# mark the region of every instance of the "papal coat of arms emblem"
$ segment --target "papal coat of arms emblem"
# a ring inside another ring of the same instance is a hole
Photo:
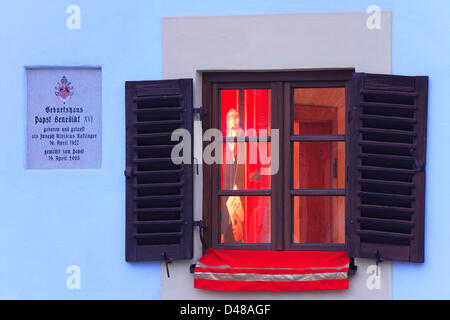
[[[73,86],[71,86],[71,82],[68,82],[66,76],[63,76],[58,84],[55,88],[56,90],[55,95],[59,97],[61,100],[66,101],[69,97],[69,99],[73,96],[74,92],[73,90]]]

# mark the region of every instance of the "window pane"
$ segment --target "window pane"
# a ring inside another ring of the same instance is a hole
[[[240,89],[238,90],[221,90],[220,98],[221,118],[221,130],[223,136],[266,136],[270,135],[271,121],[271,89]]]
[[[341,244],[345,243],[345,196],[295,196],[293,199],[293,243],[330,243]]]
[[[232,142],[222,143],[221,181],[221,189],[226,190],[271,189],[271,178],[270,173],[271,165],[270,142],[254,142],[244,143],[245,142],[236,143]]]
[[[293,131],[294,135],[318,135],[345,134],[345,88],[295,88],[293,95]]]
[[[292,154],[293,160],[293,185],[295,189],[345,189],[345,142],[293,142]]]
[[[269,196],[225,196],[221,198],[221,243],[271,243],[271,202]]]

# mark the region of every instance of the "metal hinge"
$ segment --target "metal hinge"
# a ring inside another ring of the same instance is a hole
[[[200,120],[203,120],[203,117],[207,115],[207,114],[203,112],[203,107],[201,106],[197,108],[193,108],[193,113],[194,115],[198,114],[200,116]]]
[[[125,171],[124,169],[124,174],[126,177],[127,178],[131,178],[133,174],[133,167],[127,167]]]
[[[378,277],[378,273],[379,263],[383,262],[382,261],[380,255],[380,253],[378,249],[376,249],[374,253],[376,261],[376,274]]]
[[[199,232],[200,240],[205,249],[208,249],[208,247],[204,240],[203,235],[203,230],[205,227],[202,220],[197,220],[199,221],[193,221],[193,225],[195,228],[195,226],[199,227]]]

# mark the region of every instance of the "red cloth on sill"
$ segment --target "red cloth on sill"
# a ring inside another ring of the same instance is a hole
[[[200,289],[235,291],[291,291],[348,289],[348,275],[349,259],[344,251],[269,251],[247,250],[220,250],[210,249],[197,263],[194,274],[194,287]]]

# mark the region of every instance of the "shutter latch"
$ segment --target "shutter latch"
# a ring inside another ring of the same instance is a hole
[[[170,278],[169,268],[168,264],[172,261],[170,260],[169,259],[167,255],[165,251],[164,253],[163,251],[162,256],[165,262],[167,274],[168,278]]]
[[[203,116],[206,116],[207,114],[203,112],[203,107],[201,106],[198,108],[193,108],[193,113],[194,115],[197,114],[200,116],[200,120],[203,120]]]

